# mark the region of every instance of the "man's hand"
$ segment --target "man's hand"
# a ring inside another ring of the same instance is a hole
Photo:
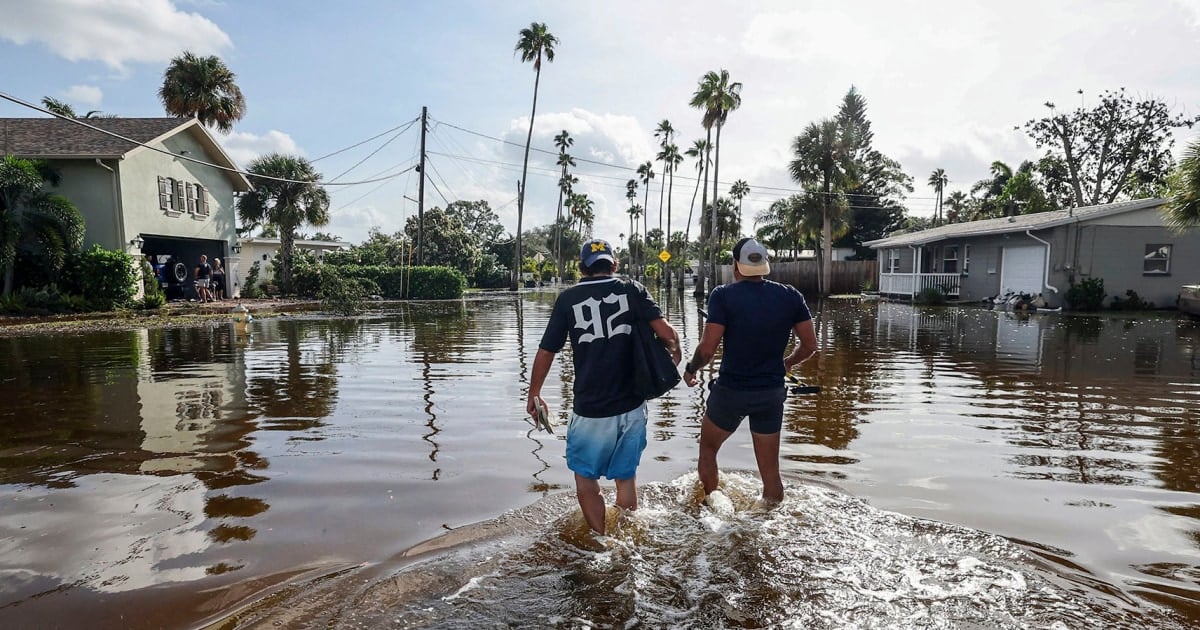
[[[540,399],[540,392],[536,394],[531,391],[527,399],[527,413],[529,416],[535,427],[538,426],[536,400]]]
[[[697,375],[691,372],[685,372],[683,378],[686,385],[690,387],[694,387],[698,382]]]

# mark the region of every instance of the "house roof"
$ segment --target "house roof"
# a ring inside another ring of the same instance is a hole
[[[1165,199],[1144,199],[1138,200],[1060,210],[1048,212],[980,220],[970,222],[945,225],[930,229],[896,235],[863,243],[867,246],[875,249],[919,245],[954,238],[990,235],[1046,229],[1061,225],[1157,207],[1165,203]]]
[[[0,154],[32,159],[123,159],[133,152],[142,149],[142,145],[179,133],[189,132],[217,159],[212,163],[231,169],[239,168],[197,120],[176,118],[106,118],[86,119],[86,124],[129,139],[125,140],[62,118],[0,118]],[[224,171],[234,183],[235,190],[247,191],[253,188],[247,178],[239,172]]]
[[[351,244],[344,241],[334,241],[299,239],[295,239],[294,244],[299,247],[304,247],[312,249],[334,250],[345,248],[349,248]],[[257,237],[239,238],[239,245],[262,245],[266,246],[277,247],[281,245],[281,238]]]

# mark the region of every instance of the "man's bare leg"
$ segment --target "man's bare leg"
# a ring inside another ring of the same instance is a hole
[[[605,508],[604,499],[601,493],[599,481],[583,477],[575,473],[577,498],[586,521],[591,529],[602,535],[605,533]]]
[[[632,511],[637,509],[638,503],[636,484],[636,476],[628,479],[619,479],[615,480],[616,488],[616,505],[626,510]]]
[[[717,426],[705,415],[702,425],[699,447],[698,473],[706,495],[717,489],[719,477],[716,456],[718,451],[723,443],[733,433],[725,431]]]
[[[783,500],[783,486],[780,474],[779,457],[781,431],[771,434],[761,434],[751,432],[753,445],[759,471],[763,486],[763,500],[768,503],[777,504]]]

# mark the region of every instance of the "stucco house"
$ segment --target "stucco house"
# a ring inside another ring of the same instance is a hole
[[[241,250],[242,270],[245,274],[256,261],[261,266],[258,278],[261,283],[274,279],[275,262],[281,243],[280,238],[254,237],[243,237],[237,243]],[[310,251],[320,260],[324,258],[325,253],[350,248],[350,243],[339,241],[334,241],[303,239],[296,239],[293,244],[295,251]]]
[[[1128,289],[1159,307],[1174,307],[1182,285],[1200,283],[1200,230],[1183,233],[1171,232],[1160,215],[1163,199],[1140,200],[952,224],[921,231],[896,235],[864,243],[879,252],[879,293],[910,298],[926,287],[941,287],[952,300],[975,301],[1009,292],[1042,295],[1051,309],[1063,305],[1070,285],[1088,278],[1102,278],[1107,295],[1124,298]]]
[[[251,191],[252,185],[204,127],[194,119],[166,118],[104,118],[81,121],[110,133],[95,130],[71,121],[55,118],[1,118],[0,123],[0,154],[48,161],[61,173],[61,183],[52,191],[74,202],[86,221],[85,247],[98,244],[107,249],[123,250],[135,256],[173,257],[189,271],[183,285],[190,286],[191,272],[202,254],[226,260],[230,295],[237,295],[239,257],[235,251],[236,235],[235,194]]]

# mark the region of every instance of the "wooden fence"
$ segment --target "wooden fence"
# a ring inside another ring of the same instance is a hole
[[[859,293],[866,287],[879,288],[878,261],[833,261],[830,294]],[[771,273],[766,277],[774,281],[794,286],[807,296],[812,297],[819,295],[818,287],[819,281],[816,261],[811,260],[788,262],[771,262]],[[718,269],[722,283],[733,282],[732,265],[721,265]]]

